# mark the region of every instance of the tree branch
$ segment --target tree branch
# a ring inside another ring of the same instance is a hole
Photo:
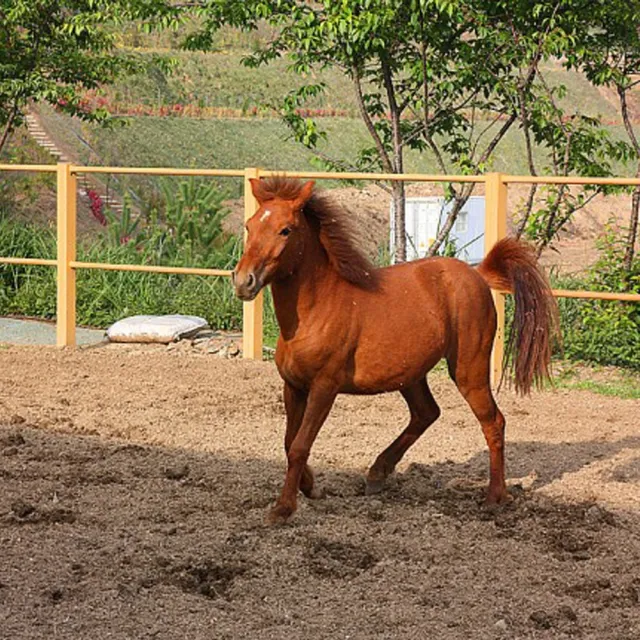
[[[356,99],[361,116],[369,133],[373,139],[375,145],[381,159],[382,165],[386,173],[393,173],[393,167],[390,158],[367,110],[364,101],[359,70],[354,66],[352,70]]]
[[[476,167],[486,162],[489,157],[493,152],[498,144],[506,134],[516,119],[516,114],[512,113],[488,145],[483,153],[475,164]]]
[[[383,56],[380,59],[384,85],[386,90],[390,113],[394,148],[394,158],[393,163],[395,172],[402,173],[403,169],[403,157],[401,145],[401,135],[399,127],[400,123],[400,113],[396,98],[396,94],[388,59]]]
[[[640,145],[636,136],[629,114],[627,100],[627,89],[618,84],[616,86],[620,102],[621,110],[624,126],[629,138],[631,141],[635,152],[638,157],[640,157]]]

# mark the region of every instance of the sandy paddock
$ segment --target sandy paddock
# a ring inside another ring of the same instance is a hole
[[[441,373],[430,380],[444,415],[409,453],[383,495],[365,498],[363,474],[375,457],[405,425],[407,413],[400,395],[366,398],[340,397],[313,450],[312,461],[328,497],[312,502],[304,500],[289,527],[267,528],[263,517],[282,483],[284,411],[279,378],[273,364],[230,361],[161,349],[107,347],[83,350],[5,347],[0,354],[0,639],[213,638],[607,638],[640,639],[640,402],[559,389],[522,399],[503,391],[498,399],[507,419],[507,460],[513,503],[494,512],[479,506],[487,480],[488,460],[481,430],[451,382]]]

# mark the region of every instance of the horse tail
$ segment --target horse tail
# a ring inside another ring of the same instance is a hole
[[[553,341],[558,335],[558,308],[547,280],[539,267],[532,247],[513,238],[504,238],[495,244],[478,268],[479,273],[491,288],[511,292],[514,296],[515,307],[514,316],[504,354],[503,372],[510,371],[514,377],[516,392],[524,395],[529,393],[533,384],[538,388],[545,379],[550,379],[550,365]]]

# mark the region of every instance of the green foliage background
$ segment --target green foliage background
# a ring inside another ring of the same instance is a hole
[[[176,51],[185,33],[166,31],[144,35],[135,24],[121,21],[155,11],[153,2],[110,3],[102,1],[93,4],[94,17],[120,20],[115,32],[89,25],[83,37],[73,20],[54,34],[58,41],[83,46],[88,54],[71,60],[70,68],[82,71],[85,85],[109,101],[156,105],[189,104],[245,110],[261,103],[275,103],[302,82],[324,84],[327,90],[310,98],[305,106],[318,109],[344,109],[355,113],[351,82],[337,69],[310,70],[305,78],[287,70],[287,61],[276,60],[258,69],[242,66],[241,58],[269,40],[262,24],[256,33],[220,29],[209,52]],[[69,112],[85,117],[75,85],[53,91],[45,79],[24,75],[24,86],[36,81],[40,98],[53,104],[63,100],[62,112],[41,104],[40,111],[49,132],[82,160],[108,164],[230,167],[257,166],[286,170],[317,168],[312,154],[291,140],[285,125],[276,119],[203,120],[192,118],[131,117],[128,128],[106,129],[68,117]],[[194,183],[181,185],[177,191],[155,184],[143,177],[130,180],[145,205],[145,221],[113,217],[101,238],[79,248],[81,260],[228,267],[238,258],[239,243],[223,234],[219,224],[224,216],[220,192]],[[180,312],[204,315],[215,327],[240,328],[241,308],[226,279],[92,271],[79,273],[79,322],[102,327],[127,314]],[[566,357],[640,369],[640,310],[637,304],[560,300]],[[10,213],[16,192],[28,200],[46,186],[50,177],[18,178],[0,183],[0,254],[53,257],[56,242],[50,230],[14,219]],[[55,312],[55,280],[52,268],[0,266],[0,312],[52,317]],[[618,119],[618,110],[581,74],[548,60],[541,64],[548,85],[567,87],[556,94],[560,108],[611,121]],[[611,231],[603,243],[600,262],[583,278],[555,283],[561,287],[639,291],[637,258],[631,273],[620,270],[622,231]],[[341,161],[367,145],[367,134],[359,118],[319,118],[328,138],[319,141],[318,149]],[[514,128],[502,141],[488,169],[528,174],[522,133]],[[406,170],[431,173],[439,171],[431,150],[407,152]],[[35,34],[43,17],[32,12],[34,3],[19,2],[16,25],[18,32],[26,23]],[[271,340],[277,333],[272,306],[267,302],[266,328]],[[241,196],[239,181],[215,184],[230,196]],[[608,123],[606,127],[615,141],[625,139],[622,127]],[[12,54],[6,59],[19,70],[30,61]],[[11,77],[1,76],[9,96],[15,87]],[[629,175],[629,168],[614,162],[615,174]],[[164,56],[168,50],[175,62],[172,73]],[[434,2],[441,10],[454,3]],[[544,163],[544,155],[539,149],[535,160]],[[94,119],[102,120],[107,114],[99,110]],[[26,161],[18,152],[13,161]],[[43,0],[42,7],[58,4]],[[63,10],[72,3],[58,3]],[[173,20],[168,12],[165,25]]]
[[[235,265],[241,250],[239,239],[223,234],[221,223],[227,213],[221,204],[222,196],[213,185],[190,180],[181,184],[161,213],[156,211],[148,220],[133,222],[127,208],[121,216],[109,215],[109,222],[103,234],[86,246],[80,245],[78,253],[80,260],[92,262],[194,266],[228,269]],[[240,326],[241,307],[226,278],[218,278],[91,270],[80,270],[78,277],[78,323],[103,328],[120,318],[135,314],[189,313],[206,317],[213,326],[225,329],[236,329]],[[0,270],[0,314],[12,313],[47,318],[55,317],[56,291],[55,269],[44,267],[1,265]],[[14,220],[4,212],[0,212],[0,254],[28,257],[55,258],[56,238],[52,230]]]
[[[601,364],[622,366],[640,371],[640,304],[632,302],[576,300],[566,299],[560,302],[561,316],[563,321],[564,347],[565,356],[571,359],[578,359]],[[599,243],[600,257],[589,271],[584,282],[568,281],[565,288],[582,288],[598,291],[640,293],[640,259],[636,256],[630,273],[623,268],[624,244],[623,233],[611,224]]]

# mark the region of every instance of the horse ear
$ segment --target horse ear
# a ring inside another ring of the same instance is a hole
[[[251,187],[252,192],[254,196],[260,205],[262,205],[264,201],[264,197],[262,185],[260,179],[250,178],[249,180]]]
[[[297,207],[302,207],[308,202],[312,195],[315,182],[311,180],[305,183],[300,190],[299,194],[295,201]]]

